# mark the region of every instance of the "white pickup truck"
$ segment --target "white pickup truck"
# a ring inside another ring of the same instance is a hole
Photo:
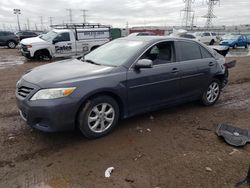
[[[110,41],[110,27],[96,24],[67,25],[69,24],[61,26],[55,26],[55,29],[52,30],[45,34],[43,34],[37,37],[29,38],[21,40],[20,45],[21,43],[21,52],[25,57],[30,59],[34,58],[39,59],[46,59],[44,60],[50,59],[54,57],[68,57],[72,56],[83,55],[92,50]]]
[[[197,32],[193,33],[193,34],[196,39],[197,40],[203,43],[207,44],[212,45],[216,42],[217,42],[217,38],[216,33],[212,32]]]

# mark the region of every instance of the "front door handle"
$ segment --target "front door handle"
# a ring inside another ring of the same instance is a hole
[[[176,68],[173,68],[171,73],[175,74],[179,72],[180,71]]]
[[[210,62],[209,65],[210,66],[214,66],[216,64],[214,62]]]

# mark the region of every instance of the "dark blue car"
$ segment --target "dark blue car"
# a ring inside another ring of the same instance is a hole
[[[230,35],[230,36],[220,42],[220,45],[232,47],[232,48],[243,47],[248,48],[249,42],[246,36],[244,35]]]
[[[227,67],[225,63],[225,58],[205,45],[195,41],[182,38],[154,37],[145,36],[141,37],[137,36],[135,37],[126,37],[114,40],[100,47],[81,58],[70,60],[66,60],[48,64],[35,68],[26,74],[18,81],[16,93],[17,103],[20,113],[24,120],[32,127],[44,131],[50,132],[78,128],[87,138],[95,138],[106,135],[114,128],[120,118],[127,118],[142,113],[178,104],[189,101],[200,100],[205,106],[214,105],[219,98],[222,87],[226,85],[228,74]]]

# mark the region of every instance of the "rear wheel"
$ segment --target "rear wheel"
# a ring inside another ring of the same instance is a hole
[[[235,43],[233,46],[233,49],[236,49],[237,47],[237,45]]]
[[[8,41],[7,44],[8,48],[14,49],[16,47],[16,43],[13,41]]]
[[[210,106],[216,103],[220,96],[221,88],[221,83],[218,79],[214,79],[209,85],[205,91],[203,93],[201,101],[203,105],[208,106]]]
[[[89,100],[81,110],[78,117],[78,126],[83,135],[88,138],[97,138],[106,135],[111,132],[117,123],[119,118],[119,107],[116,101],[112,98],[108,96],[102,95]]]
[[[209,45],[213,45],[215,43],[214,39],[212,39],[209,44]]]
[[[245,46],[246,50],[247,49],[249,45],[247,43]]]

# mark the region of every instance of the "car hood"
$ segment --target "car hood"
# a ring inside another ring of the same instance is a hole
[[[221,43],[229,43],[229,44],[234,42],[237,41],[232,39],[229,39],[221,41]]]
[[[29,72],[24,75],[23,75],[22,79],[31,83],[39,86],[42,88],[56,87],[62,85],[67,86],[67,85],[71,86],[75,83],[84,80],[98,77],[98,76],[102,75],[102,76],[106,74],[111,71],[114,67],[105,66],[93,64],[91,64],[87,62],[82,62],[81,60],[75,59],[73,60],[68,60],[60,61],[41,66],[38,67],[33,69]]]
[[[20,43],[24,45],[40,44],[41,44],[50,43],[46,41],[41,39],[40,37],[32,37],[30,38],[22,39]]]

